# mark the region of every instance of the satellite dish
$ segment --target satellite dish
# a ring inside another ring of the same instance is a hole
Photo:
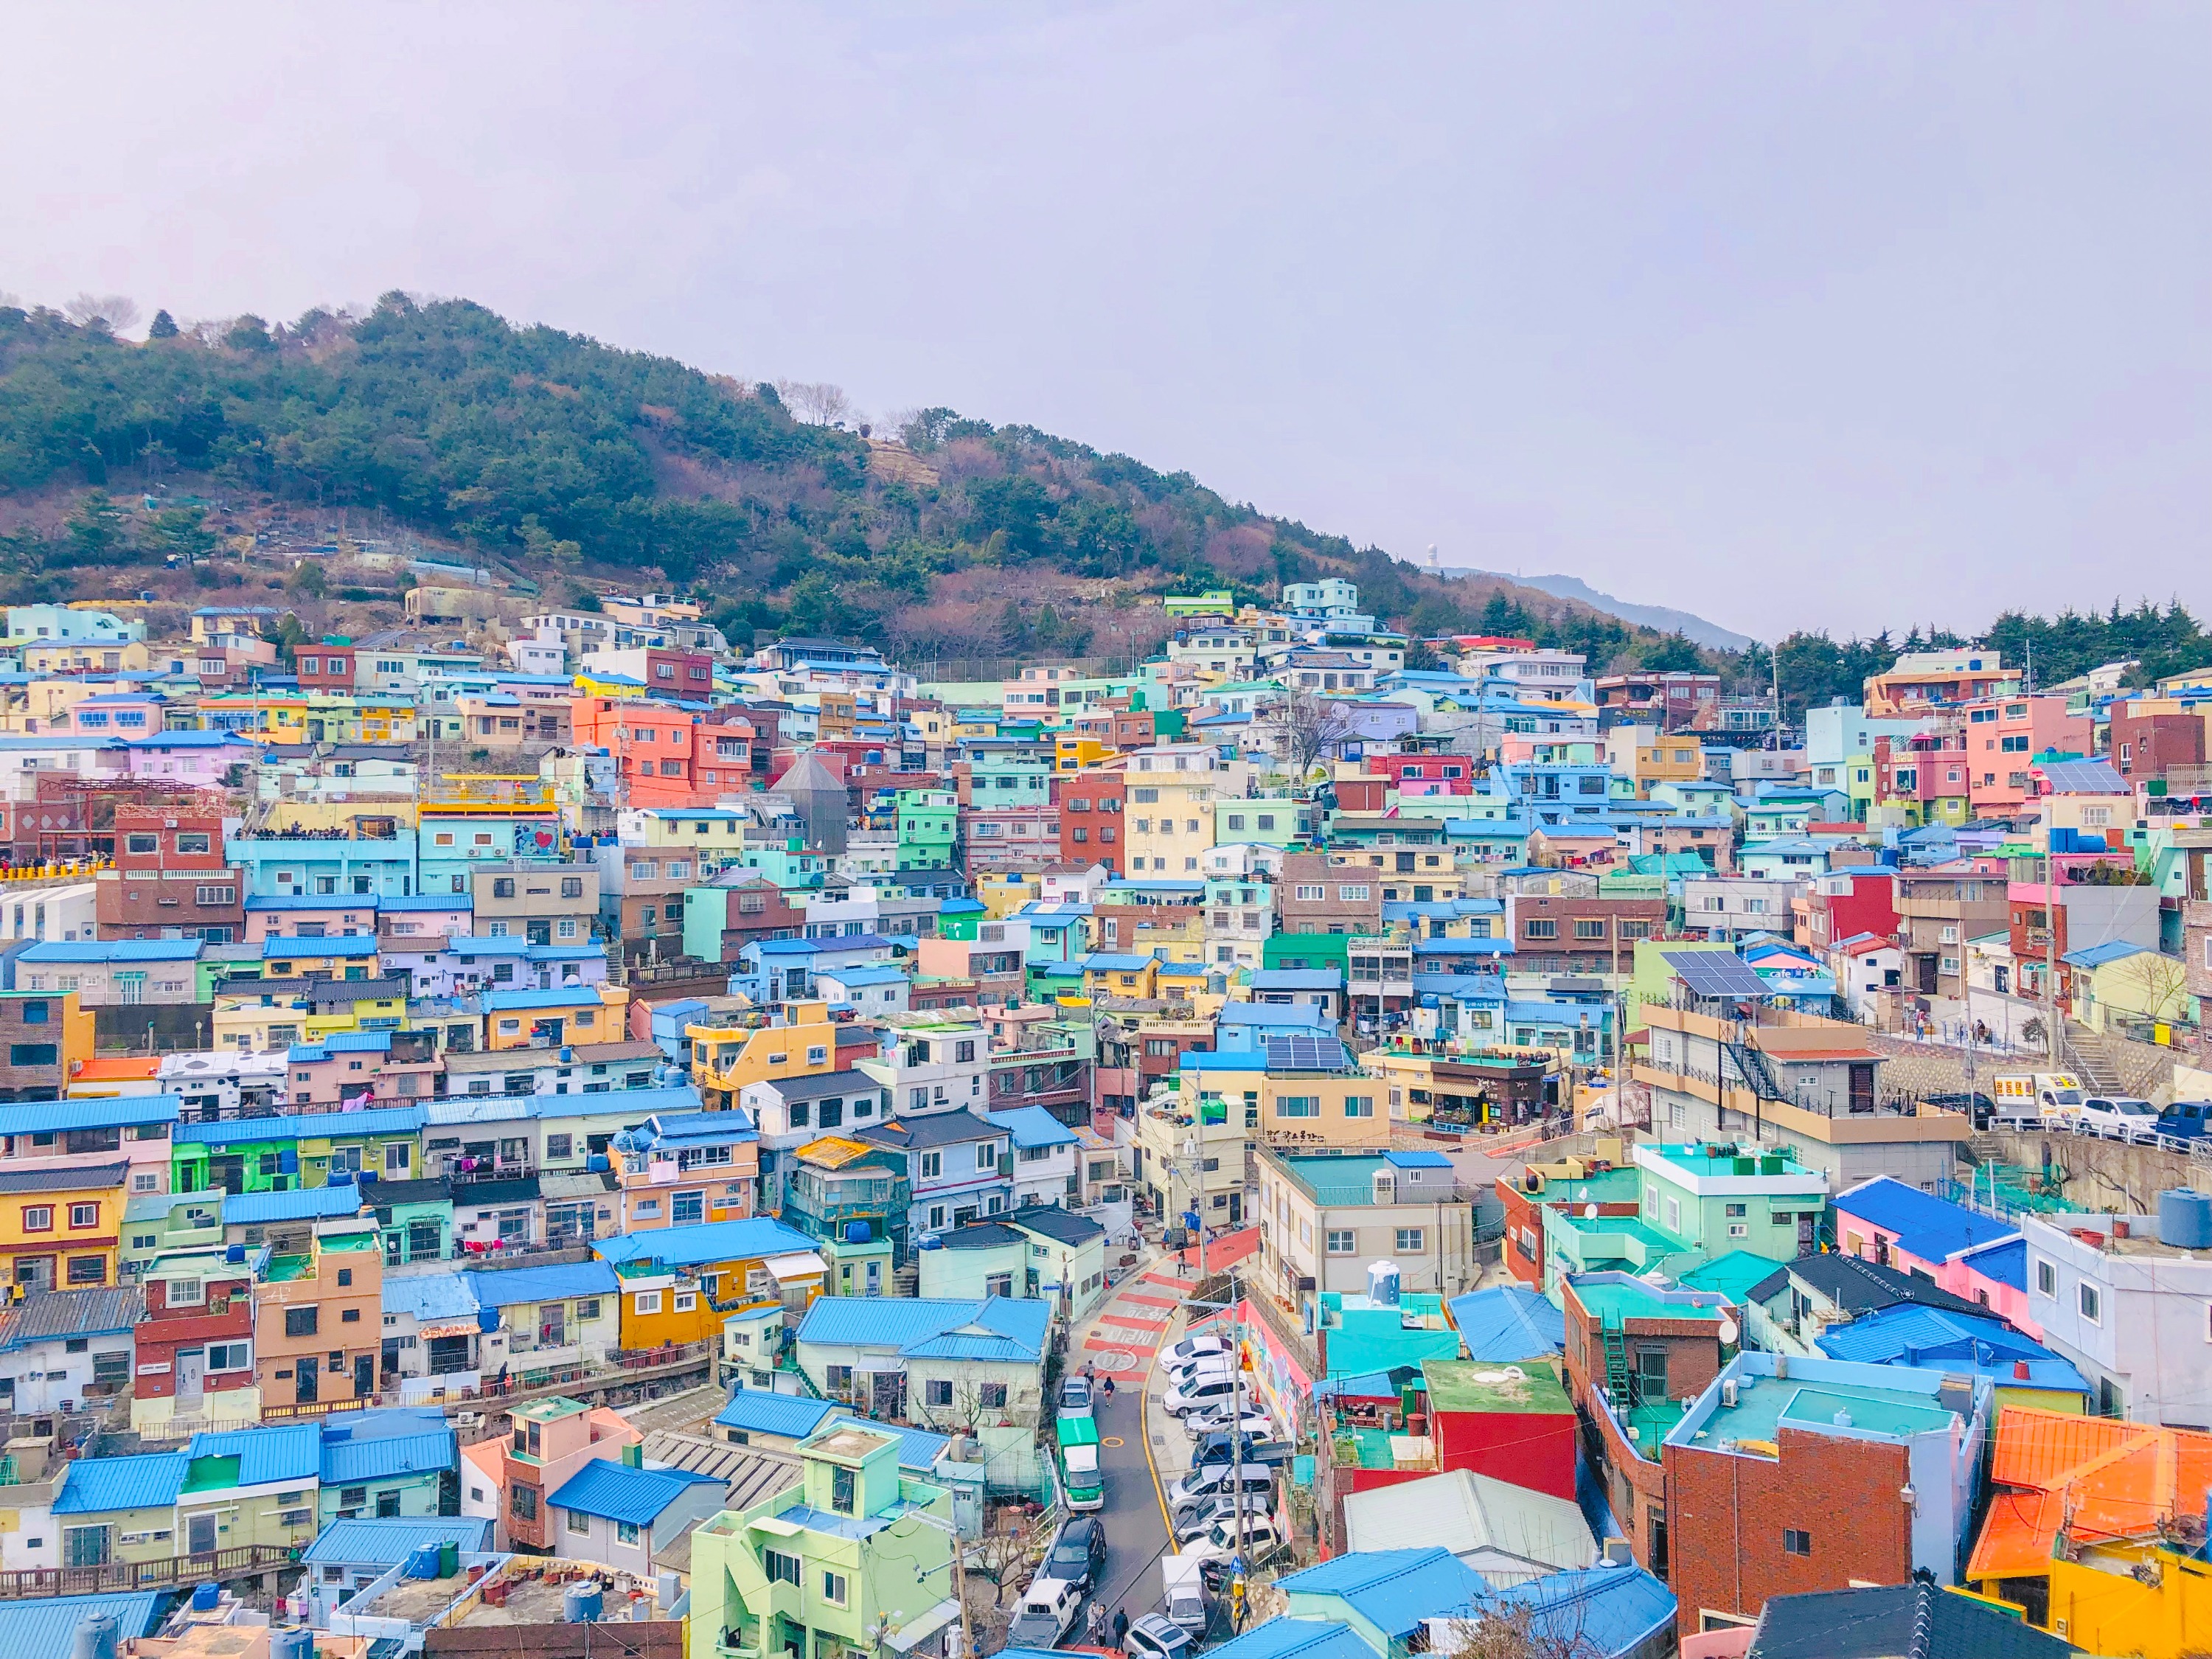
[[[1732,1317],[1723,1316],[1719,1324],[1718,1331],[1721,1340],[1728,1345],[1738,1342],[1740,1333],[1738,1324]]]
[[[1583,1218],[1587,1219],[1596,1219],[1601,1211],[1598,1204],[1593,1201],[1585,1205],[1583,1212]]]

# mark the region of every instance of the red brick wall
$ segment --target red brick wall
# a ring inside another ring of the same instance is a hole
[[[1666,1452],[1674,1589],[1680,1600],[1679,1632],[1695,1632],[1704,1609],[1755,1618],[1769,1596],[1849,1588],[1852,1579],[1877,1583],[1901,1583],[1911,1572],[1910,1515],[1897,1496],[1909,1479],[1905,1448],[1784,1428],[1779,1432],[1779,1460],[1671,1447]],[[1784,1547],[1788,1528],[1811,1534],[1809,1555],[1790,1555]]]

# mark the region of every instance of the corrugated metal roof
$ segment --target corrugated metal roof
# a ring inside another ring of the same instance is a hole
[[[810,1308],[798,1332],[797,1340],[831,1346],[899,1349],[964,1323],[975,1317],[981,1304],[972,1300],[909,1297],[821,1297]]]
[[[176,1123],[181,1109],[181,1097],[176,1094],[154,1094],[21,1103],[0,1106],[0,1135],[66,1132],[74,1129]]]
[[[338,1218],[355,1215],[363,1206],[362,1189],[356,1186],[339,1186],[268,1193],[220,1194],[224,1225],[265,1224],[272,1222]]]
[[[837,1409],[830,1402],[805,1396],[778,1394],[762,1389],[739,1389],[713,1420],[717,1426],[748,1432],[803,1438],[815,1431]]]
[[[132,1641],[152,1635],[158,1625],[157,1611],[164,1597],[151,1591],[0,1602],[0,1650],[32,1659],[32,1656],[61,1656],[71,1653],[79,1626],[94,1613],[106,1613],[114,1620],[118,1637]]]
[[[0,1169],[0,1193],[28,1194],[97,1189],[120,1186],[131,1169],[127,1161],[109,1164],[47,1170],[33,1169],[14,1170]]]
[[[1208,1649],[1208,1659],[1374,1659],[1374,1650],[1349,1626],[1340,1621],[1279,1617],[1253,1627],[1228,1642]],[[1010,1648],[1002,1651],[1018,1659],[1052,1659],[1052,1656],[1041,1650]]]
[[[509,1012],[578,1006],[599,1007],[603,1001],[592,987],[577,987],[563,989],[496,991],[485,993],[483,1000],[487,1012]]]
[[[173,1506],[185,1478],[190,1461],[184,1452],[164,1452],[77,1460],[69,1464],[52,1508],[55,1515],[90,1513]]]
[[[480,1307],[467,1281],[469,1275],[442,1270],[426,1273],[386,1276],[382,1282],[381,1305],[385,1314],[411,1316],[420,1322],[474,1318]]]
[[[612,1267],[603,1260],[494,1271],[471,1270],[460,1275],[480,1305],[488,1308],[564,1300],[581,1297],[612,1296],[619,1291],[619,1280]]]
[[[131,1330],[143,1316],[143,1294],[137,1288],[107,1288],[32,1292],[14,1307],[0,1313],[0,1352],[13,1351],[39,1341],[112,1334]]]
[[[236,1457],[239,1461],[239,1485],[315,1480],[320,1465],[321,1425],[311,1423],[264,1425],[250,1429],[194,1435],[187,1449],[190,1459]]]
[[[1360,1554],[1419,1546],[1440,1547],[1456,1556],[1490,1547],[1536,1564],[1530,1572],[1584,1567],[1593,1564],[1599,1552],[1590,1528],[1575,1503],[1462,1469],[1348,1496],[1344,1501],[1349,1548]]]
[[[772,1218],[751,1218],[629,1233],[599,1242],[594,1248],[604,1260],[618,1264],[652,1262],[680,1267],[759,1258],[787,1252],[811,1250],[817,1242]]]
[[[196,960],[201,949],[198,939],[178,940],[44,941],[27,946],[17,959],[34,965],[40,964],[158,963]]]
[[[2020,1231],[2012,1224],[1979,1214],[1887,1176],[1880,1176],[1837,1195],[1832,1201],[1836,1209],[1893,1234],[1899,1249],[1925,1261],[1937,1262],[1959,1251],[1998,1240]]]
[[[465,1552],[487,1552],[492,1547],[494,1522],[490,1517],[362,1517],[337,1520],[326,1526],[301,1555],[303,1563],[389,1566],[399,1564],[421,1545],[454,1541]]]
[[[420,1433],[326,1440],[321,1448],[320,1478],[324,1485],[337,1485],[434,1473],[456,1467],[457,1443],[453,1431],[444,1430]]]
[[[424,1122],[423,1109],[419,1105],[349,1111],[312,1112],[287,1116],[179,1124],[173,1137],[177,1144],[220,1146],[265,1143],[277,1140],[348,1139],[368,1136],[418,1133]]]
[[[1499,1286],[1466,1294],[1448,1303],[1449,1314],[1458,1330],[1468,1360],[1508,1362],[1561,1353],[1564,1350],[1565,1313],[1540,1294],[1518,1286]]]
[[[673,1503],[695,1486],[706,1486],[720,1488],[726,1484],[713,1476],[685,1471],[635,1469],[612,1459],[593,1459],[546,1498],[549,1505],[640,1526],[650,1526]]]
[[[1014,1146],[1019,1149],[1076,1145],[1079,1137],[1041,1106],[1028,1105],[1011,1109],[990,1111],[984,1115],[989,1122],[1010,1132]]]
[[[1397,1638],[1418,1629],[1424,1619],[1465,1604],[1487,1589],[1486,1581],[1444,1547],[1431,1547],[1359,1550],[1278,1578],[1277,1588],[1289,1595],[1327,1595],[1341,1601],[1387,1634]]]
[[[1490,1593],[1480,1604],[1484,1610],[1531,1609],[1531,1631],[1539,1645],[1554,1643],[1565,1650],[1584,1646],[1596,1655],[1619,1655],[1644,1650],[1644,1642],[1663,1626],[1671,1631],[1678,1613],[1677,1597],[1650,1573],[1637,1567],[1610,1566],[1550,1574]]]

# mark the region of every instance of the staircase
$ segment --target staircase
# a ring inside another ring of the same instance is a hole
[[[919,1264],[910,1262],[895,1269],[892,1282],[894,1297],[910,1298],[919,1296]]]
[[[1789,1097],[1783,1093],[1774,1078],[1762,1051],[1748,1044],[1731,1042],[1725,1049],[1736,1066],[1740,1075],[1760,1100],[1787,1101]]]
[[[1602,1319],[1601,1334],[1603,1344],[1606,1366],[1606,1388],[1616,1416],[1624,1416],[1632,1404],[1630,1395],[1631,1376],[1623,1328],[1612,1316]]]

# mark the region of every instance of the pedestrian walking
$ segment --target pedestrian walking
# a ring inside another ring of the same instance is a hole
[[[1112,1644],[1116,1650],[1125,1650],[1127,1634],[1130,1622],[1125,1609],[1117,1609],[1114,1616],[1111,1627]]]
[[[1113,1399],[1115,1392],[1115,1385],[1110,1374],[1103,1382],[1102,1389],[1103,1400],[1109,1402]]]
[[[1095,1647],[1103,1647],[1106,1644],[1109,1627],[1108,1617],[1103,1602],[1094,1600],[1091,1604],[1087,1616],[1086,1627],[1090,1644]]]

